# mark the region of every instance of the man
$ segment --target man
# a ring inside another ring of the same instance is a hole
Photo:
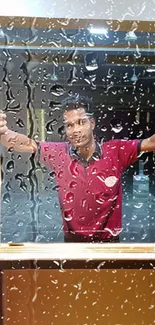
[[[100,144],[96,142],[93,133],[95,127],[95,123],[89,103],[85,98],[77,97],[66,99],[63,105],[63,112],[64,126],[68,142],[53,143],[53,142],[36,142],[24,135],[12,131],[7,128],[6,115],[0,112],[0,124],[1,144],[16,151],[21,152],[35,153],[44,165],[55,172],[55,176],[58,187],[58,192],[63,221],[64,238],[65,242],[104,242],[119,241],[119,237],[122,227],[122,193],[121,178],[123,171],[137,160],[140,152],[155,150],[155,134],[147,139],[141,141],[137,140],[113,140]]]

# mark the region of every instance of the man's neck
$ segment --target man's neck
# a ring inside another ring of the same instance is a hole
[[[95,150],[96,146],[95,140],[93,137],[89,144],[85,147],[83,147],[77,148],[77,150],[85,160],[89,160],[92,156]]]

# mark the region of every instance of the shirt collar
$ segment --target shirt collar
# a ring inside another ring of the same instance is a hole
[[[100,159],[101,155],[102,155],[102,151],[101,146],[98,142],[95,142],[95,150],[92,156],[90,157],[89,162],[93,159],[93,160]],[[85,160],[81,155],[76,149],[74,146],[70,146],[69,149],[69,153],[72,158],[77,159],[82,161]]]

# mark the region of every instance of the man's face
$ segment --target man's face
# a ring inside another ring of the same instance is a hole
[[[79,109],[72,110],[64,112],[64,122],[65,130],[67,138],[71,144],[77,148],[84,147],[88,145],[93,136],[93,131],[95,126],[95,122],[93,118],[91,118],[88,116],[83,108],[79,108]]]

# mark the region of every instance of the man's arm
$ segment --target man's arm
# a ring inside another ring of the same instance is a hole
[[[145,152],[150,152],[155,151],[155,134],[150,137],[146,139],[145,139],[141,142],[140,151]]]
[[[29,138],[25,135],[18,133],[8,129],[5,134],[1,135],[0,138],[0,144],[1,144],[7,148],[19,152],[35,153],[37,149],[37,145],[35,141],[34,140]]]
[[[1,110],[0,113],[0,144],[1,144],[7,148],[19,152],[35,153],[37,149],[37,145],[35,141],[34,140],[29,138],[25,135],[18,133],[15,132],[7,128],[6,116]]]

